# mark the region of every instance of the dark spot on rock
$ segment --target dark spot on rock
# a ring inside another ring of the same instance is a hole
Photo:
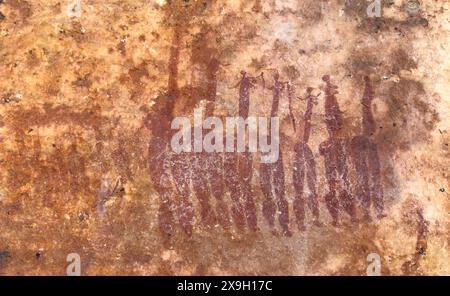
[[[41,250],[40,250],[36,252],[35,255],[36,259],[40,259],[43,255],[43,251]]]
[[[0,21],[1,21],[5,19],[5,15],[4,14],[0,12]]]
[[[420,24],[425,27],[428,27],[429,22],[428,21],[426,18],[421,18],[420,20]]]
[[[265,57],[260,57],[262,58],[252,58],[252,60],[250,64],[249,65],[250,68],[256,72],[258,72],[267,67],[267,63],[264,58]]]
[[[252,10],[254,13],[258,13],[262,12],[262,9],[261,0],[255,0],[254,4],[252,8]]]
[[[355,17],[356,16],[364,16],[366,13],[367,5],[365,1],[353,0],[345,0],[341,0],[340,3],[344,2],[344,13],[349,16]]]
[[[445,188],[440,188],[439,191],[441,192],[445,192]]]
[[[0,269],[3,265],[4,266],[11,256],[10,252],[3,250],[1,250],[0,253]]]
[[[87,36],[85,33],[85,31],[81,23],[77,21],[74,21],[70,23],[71,27],[68,28],[62,32],[62,33],[67,35],[75,40],[76,42],[81,43],[87,40]]]
[[[20,102],[21,99],[20,96],[17,96],[10,92],[10,93],[5,94],[2,98],[1,101],[2,104],[8,104],[13,102],[17,103]]]
[[[122,56],[125,56],[126,54],[126,48],[125,43],[126,43],[125,39],[124,39],[120,40],[120,41],[117,46],[117,50],[121,53]]]
[[[78,216],[80,222],[83,222],[89,219],[89,214],[86,212],[80,212]]]
[[[31,6],[27,1],[23,0],[9,0],[6,4],[10,6],[13,9],[18,11],[22,19],[24,19],[24,20],[28,18],[32,15],[32,11]]]
[[[144,90],[145,86],[142,80],[142,78],[150,76],[147,67],[148,63],[145,61],[140,64],[129,69],[127,74],[120,75],[119,82],[124,85],[127,85],[127,87],[131,88],[131,99],[134,100],[142,94]]]
[[[425,255],[425,251],[423,247],[419,247],[418,252],[418,253],[420,256],[424,256]]]
[[[421,82],[407,79],[401,79],[398,83],[390,82],[380,84],[379,98],[387,104],[389,110],[384,114],[385,118],[381,121],[395,120],[394,128],[398,122],[400,129],[383,129],[376,137],[384,147],[391,146],[389,149],[396,147],[402,149],[409,149],[412,145],[429,139],[431,131],[439,120],[439,115],[427,101],[428,97]],[[416,118],[411,116],[411,114],[421,114]]]
[[[194,274],[198,276],[202,276],[206,275],[207,271],[207,269],[205,265],[201,264],[197,265],[197,266]]]
[[[28,51],[27,58],[27,63],[30,68],[32,68],[38,66],[40,64],[40,60],[36,53],[33,49],[31,49]]]
[[[150,76],[149,75],[149,73],[146,67],[148,65],[145,63],[143,63],[138,66],[131,68],[128,72],[129,76],[134,84],[136,85],[140,85],[142,82],[141,83],[141,78]]]
[[[322,9],[322,5],[327,2],[323,0],[310,0],[306,1],[302,1],[301,3],[301,7],[299,11],[301,19],[305,21],[307,25],[313,25],[317,23],[322,20],[323,16]]]
[[[7,95],[6,95],[2,98],[2,102],[3,104],[7,104],[11,102],[11,98],[9,94]]]
[[[160,34],[158,34],[158,33],[154,31],[151,33],[152,35],[155,39],[159,39],[160,38]]]
[[[401,49],[396,49],[391,55],[390,60],[392,61],[391,72],[394,73],[398,73],[402,70],[407,70],[416,69],[417,67],[417,63],[409,56],[405,50]]]
[[[407,53],[406,49],[400,47],[393,50],[387,57],[379,54],[379,48],[365,48],[356,50],[352,52],[351,57],[345,64],[344,66],[351,75],[355,77],[362,76],[367,76],[376,73],[385,73],[386,75],[399,74],[402,69],[407,71],[418,68],[417,62]],[[387,58],[388,62],[385,62]]]
[[[285,74],[291,81],[295,80],[300,77],[300,72],[294,65],[290,65],[283,68],[284,75]]]
[[[72,82],[73,87],[74,86],[88,88],[92,85],[92,83],[88,77],[89,76],[86,76],[82,78],[79,78],[75,81]]]
[[[404,36],[403,32],[419,26],[425,26],[421,18],[416,17],[412,17],[405,20],[400,21],[395,19],[387,18],[366,18],[359,24],[358,28],[369,33],[373,32],[377,33],[379,32],[390,31],[393,27],[395,31],[400,31]]]

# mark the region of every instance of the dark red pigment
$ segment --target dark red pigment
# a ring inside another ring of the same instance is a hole
[[[319,211],[318,198],[316,190],[317,177],[315,160],[312,152],[308,145],[311,129],[311,120],[313,107],[316,102],[317,97],[312,95],[312,88],[307,88],[307,107],[304,116],[304,125],[303,138],[295,145],[295,153],[293,167],[293,178],[295,193],[294,210],[299,230],[305,230],[305,201],[313,215],[314,224],[319,225]],[[309,192],[310,193],[305,193],[305,177]]]
[[[279,157],[277,161],[273,163],[260,163],[260,184],[264,196],[263,207],[263,215],[271,228],[273,233],[276,233],[275,226],[275,215],[278,208],[279,213],[278,220],[282,229],[283,235],[288,236],[292,235],[289,229],[289,212],[288,203],[285,197],[285,175],[283,163],[282,150],[280,145]],[[274,84],[272,88],[273,96],[271,112],[271,117],[276,117],[278,113],[280,97],[286,83],[279,80],[279,75],[277,72],[274,76]],[[268,141],[272,141],[271,134],[268,134]]]
[[[371,110],[371,105],[374,95],[369,78],[365,76],[365,88],[361,104],[362,106],[362,134],[353,138],[351,142],[351,153],[357,176],[356,181],[356,195],[360,198],[365,221],[371,219],[370,212],[371,204],[374,205],[378,218],[383,217],[384,204],[383,203],[383,189],[381,183],[380,163],[377,146],[371,138],[375,132],[376,128],[375,122]]]
[[[179,53],[178,49],[179,35],[175,29],[170,59],[168,90],[166,95],[160,97],[146,119],[146,124],[152,135],[149,144],[149,153],[150,177],[160,200],[158,219],[160,232],[165,245],[169,245],[175,230],[175,214],[182,230],[188,237],[192,235],[195,213],[191,198],[195,194],[199,204],[198,212],[202,226],[211,227],[218,223],[226,230],[230,228],[233,220],[238,231],[243,231],[247,226],[252,231],[258,231],[257,208],[252,188],[253,160],[251,152],[239,153],[235,152],[213,153],[202,152],[177,154],[170,152],[169,144],[173,132],[170,127],[173,116],[174,105],[180,94],[177,82]],[[350,217],[352,222],[357,223],[356,208],[348,176],[350,160],[356,172],[355,194],[360,198],[365,220],[370,220],[370,206],[374,205],[378,218],[383,216],[383,190],[381,184],[381,169],[377,146],[370,138],[375,131],[375,123],[370,106],[374,96],[369,79],[365,78],[365,89],[362,101],[362,134],[353,138],[350,142],[339,134],[343,127],[343,118],[336,97],[338,87],[331,82],[330,76],[326,75],[322,78],[325,83],[325,123],[330,138],[320,144],[319,151],[325,161],[325,174],[328,186],[328,191],[324,198],[334,226],[339,225],[339,214],[342,208]],[[314,105],[318,96],[312,95],[312,88],[308,88],[306,96],[307,105],[303,120],[304,125],[302,138],[295,145],[293,169],[293,177],[295,196],[293,206],[297,225],[300,230],[305,230],[305,206],[309,208],[312,214],[313,224],[320,225],[317,186],[316,162],[312,151],[308,144],[311,132],[311,121]],[[282,148],[281,146],[278,160],[273,163],[260,163],[259,181],[264,198],[262,204],[262,214],[274,234],[278,234],[275,223],[276,217],[284,236],[291,236],[288,202],[285,195],[286,189]],[[218,59],[212,58],[206,63],[206,117],[213,116],[216,102],[217,82],[217,73],[220,65]],[[251,89],[255,87],[258,78],[261,77],[265,88],[264,75],[253,77],[242,71],[242,78],[239,84],[239,116],[248,119]],[[278,115],[280,99],[286,84],[290,106],[292,101],[293,85],[281,81],[277,72],[273,78],[271,118]],[[231,203],[226,202],[227,191],[230,195]],[[295,129],[295,120],[290,109],[291,119]],[[267,141],[272,141],[270,133]]]
[[[342,114],[335,96],[338,92],[338,87],[332,84],[329,76],[325,75],[322,80],[326,83],[325,92],[325,119],[326,127],[330,137],[327,140],[320,144],[319,148],[320,154],[324,157],[325,167],[325,175],[328,183],[329,191],[325,197],[326,204],[329,212],[332,218],[332,224],[336,227],[338,224],[340,206],[350,215],[352,222],[357,222],[354,200],[350,190],[350,185],[348,177],[348,170],[347,140],[340,137],[339,133],[343,126],[343,121]]]

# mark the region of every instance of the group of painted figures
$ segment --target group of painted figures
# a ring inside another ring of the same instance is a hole
[[[149,147],[150,171],[152,182],[160,200],[158,220],[161,233],[168,240],[175,232],[174,225],[179,225],[184,233],[192,235],[196,210],[193,204],[193,198],[197,199],[199,218],[202,225],[210,227],[219,225],[225,229],[235,226],[240,232],[246,228],[252,231],[258,231],[258,208],[252,186],[253,170],[252,153],[214,153],[198,152],[174,154],[169,145],[171,134],[170,124],[174,101],[179,97],[178,88],[169,82],[169,91],[158,108],[148,116],[147,125],[152,134]],[[354,223],[360,220],[360,212],[364,221],[370,221],[372,206],[377,218],[383,217],[383,194],[380,171],[380,164],[377,145],[370,139],[376,128],[371,109],[371,102],[374,96],[369,78],[365,77],[365,88],[361,103],[362,109],[362,133],[349,140],[340,136],[340,132],[343,128],[343,117],[336,98],[337,86],[332,84],[330,77],[326,74],[323,78],[325,85],[325,123],[329,136],[319,147],[319,151],[324,160],[326,177],[328,188],[324,200],[334,226],[338,226],[340,209],[345,211]],[[293,200],[293,212],[298,229],[305,230],[305,213],[307,207],[311,211],[313,225],[320,225],[316,165],[314,155],[308,144],[311,132],[311,118],[318,96],[313,96],[313,88],[308,88],[306,98],[307,105],[303,120],[303,132],[295,147],[292,173],[295,196]],[[276,225],[277,219],[282,235],[291,236],[289,205],[286,195],[285,173],[282,149],[280,155],[275,163],[261,163],[259,167],[259,184],[263,195],[262,208],[262,216],[274,234],[278,233]],[[239,116],[245,119],[249,116],[250,89],[256,85],[258,77],[253,77],[242,71],[242,78],[239,85]],[[294,87],[288,83],[280,81],[277,73],[273,78],[271,117],[277,116],[280,98],[285,90],[291,102]],[[216,95],[216,81],[217,63],[210,62],[208,72],[213,74],[207,80],[207,116],[212,116]],[[355,168],[355,177],[354,186],[349,183],[349,167]]]

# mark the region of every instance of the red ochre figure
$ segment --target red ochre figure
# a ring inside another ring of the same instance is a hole
[[[253,158],[250,152],[239,153],[235,152],[184,152],[177,154],[170,151],[169,143],[172,135],[171,125],[175,100],[180,96],[177,82],[178,44],[179,35],[175,32],[170,58],[168,91],[166,95],[159,97],[144,122],[151,133],[149,145],[149,157],[150,177],[154,187],[159,196],[158,224],[164,246],[168,245],[175,232],[175,214],[182,231],[190,237],[193,231],[195,212],[191,199],[194,194],[199,202],[199,213],[201,224],[209,228],[219,223],[225,231],[230,228],[233,220],[238,231],[243,231],[247,225],[251,231],[258,231],[257,209],[252,190]],[[365,220],[370,220],[370,208],[373,203],[378,218],[383,217],[383,189],[381,183],[380,163],[377,146],[371,139],[375,131],[375,124],[371,110],[373,94],[369,78],[365,77],[365,89],[362,101],[362,133],[352,139],[349,144],[340,134],[343,124],[343,119],[336,97],[338,87],[332,84],[329,76],[325,75],[322,80],[326,83],[325,92],[325,122],[329,138],[318,146],[325,163],[325,174],[328,185],[328,192],[324,198],[334,226],[339,225],[339,214],[341,207],[350,217],[352,222],[357,223],[355,206],[348,177],[348,149],[356,172],[355,191],[360,200]],[[308,88],[306,96],[307,107],[304,116],[303,136],[295,146],[292,169],[295,194],[293,208],[299,230],[305,230],[305,205],[309,208],[312,214],[313,224],[320,226],[316,165],[313,153],[308,144],[311,132],[311,120],[314,106],[317,102],[317,96],[312,95],[313,88]],[[276,234],[275,220],[277,216],[283,236],[292,236],[289,226],[289,206],[285,196],[285,175],[281,147],[277,162],[260,164],[260,184],[263,195],[262,213],[272,232]],[[212,57],[206,64],[206,117],[213,116],[216,103],[218,60]],[[239,84],[239,115],[244,119],[249,118],[250,90],[256,86],[257,80],[260,76],[265,87],[263,74],[254,78],[242,70],[242,78]],[[277,117],[280,98],[286,82],[281,82],[277,72],[274,78],[271,117]],[[293,87],[287,83],[290,104],[292,99]],[[226,197],[227,190],[232,203],[227,203]],[[290,115],[295,129],[295,121],[290,108]],[[215,199],[215,207],[211,206]]]
[[[326,204],[329,212],[332,218],[332,225],[337,226],[339,222],[339,210],[341,206],[350,216],[352,222],[357,222],[354,201],[350,189],[350,185],[348,177],[347,152],[347,147],[346,140],[340,137],[340,132],[343,126],[342,112],[340,110],[337,100],[335,96],[338,92],[336,86],[332,84],[329,76],[325,75],[322,80],[326,83],[325,92],[325,121],[327,130],[329,134],[329,138],[320,144],[319,149],[320,154],[324,157],[325,167],[325,175],[328,183],[329,191],[325,197]]]
[[[375,123],[371,109],[371,104],[374,96],[369,77],[365,77],[365,88],[361,103],[362,107],[362,134],[354,137],[351,141],[350,147],[357,178],[356,177],[355,191],[360,200],[365,221],[371,221],[370,210],[373,203],[378,219],[384,216],[383,212],[384,208],[383,201],[383,189],[381,183],[381,179],[380,164],[377,146],[371,139],[376,129]]]
[[[271,228],[273,233],[276,234],[275,225],[275,216],[278,211],[278,220],[284,236],[291,236],[292,234],[289,228],[289,210],[288,203],[285,197],[285,174],[283,164],[282,151],[280,146],[279,156],[277,161],[273,163],[260,163],[260,184],[264,196],[263,207],[263,215]],[[279,80],[279,75],[277,72],[274,76],[274,86],[271,88],[273,92],[273,97],[271,113],[271,117],[277,117],[280,97],[285,83]],[[273,141],[269,134],[269,141]]]
[[[317,178],[316,171],[316,165],[313,153],[308,145],[311,129],[311,122],[312,112],[314,104],[317,104],[317,96],[312,95],[313,88],[307,88],[306,101],[307,99],[307,107],[304,116],[304,129],[302,139],[296,144],[295,149],[293,168],[293,179],[295,192],[294,209],[298,227],[300,231],[305,230],[305,201],[311,211],[313,216],[313,223],[316,225],[320,225],[319,218],[319,210],[318,199],[316,189]],[[309,192],[305,192],[305,179]]]
[[[247,152],[240,153],[232,152],[224,152],[224,168],[223,166],[225,184],[228,189],[232,202],[232,213],[236,226],[240,230],[244,230],[246,223],[251,231],[257,231],[257,212],[252,190],[251,182],[253,173],[253,164],[252,154],[246,149]],[[241,71],[242,78],[236,86],[239,86],[239,108],[238,115],[244,119],[248,119],[250,102],[250,89],[255,87],[258,78],[261,78],[264,84],[264,78],[262,72],[258,77],[249,76],[245,71]]]
[[[212,227],[218,222],[225,228],[229,228],[229,219],[227,216],[228,211],[223,201],[223,190],[217,189],[223,186],[223,181],[219,173],[214,170],[213,165],[220,166],[221,159],[216,154],[208,153],[204,152],[191,152],[192,170],[191,178],[193,190],[199,202],[200,208],[200,215],[203,226]],[[206,68],[206,117],[213,116],[215,106],[217,85],[217,74],[220,64],[216,58],[211,57],[207,63]],[[211,196],[215,197],[217,201],[217,213],[220,213],[219,220],[211,205]]]

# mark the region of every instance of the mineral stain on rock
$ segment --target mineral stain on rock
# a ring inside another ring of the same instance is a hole
[[[33,14],[32,7],[29,2],[28,2],[24,0],[9,0],[4,3],[12,9],[19,14],[20,18],[25,21],[28,18]]]
[[[2,269],[5,264],[6,266],[7,261],[10,259],[11,255],[8,251],[3,250],[1,251],[0,252],[0,270]]]
[[[450,199],[440,189],[448,185],[448,152],[445,148],[449,128],[448,79],[448,4],[425,0],[417,12],[406,11],[402,1],[381,1],[383,13],[378,19],[366,16],[367,1],[217,1],[125,1],[103,4],[80,0],[80,15],[69,17],[59,1],[7,0],[0,4],[0,76],[9,78],[0,80],[0,230],[0,274],[63,274],[68,253],[79,252],[84,274],[228,274],[232,275],[365,274],[368,253],[380,254],[383,274],[446,274],[450,273],[448,242]],[[272,164],[258,163],[259,156],[251,153],[194,152],[174,153],[171,148],[172,122],[176,116],[191,116],[195,108],[201,108],[204,116],[278,117],[280,121],[280,158]]]

